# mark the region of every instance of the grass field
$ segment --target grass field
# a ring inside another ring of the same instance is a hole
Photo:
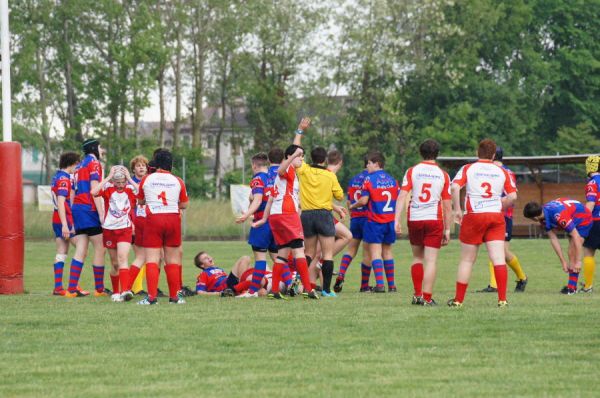
[[[49,243],[26,243],[25,296],[0,296],[0,397],[27,396],[38,397],[213,396],[217,397],[312,396],[360,397],[365,396],[478,397],[513,396],[591,397],[599,395],[598,367],[600,363],[599,295],[562,296],[557,293],[567,280],[546,240],[514,240],[513,246],[531,280],[524,294],[509,294],[510,308],[497,309],[495,295],[473,293],[487,284],[487,267],[482,256],[478,261],[463,309],[417,307],[410,305],[411,294],[409,245],[404,240],[395,245],[398,294],[375,295],[358,293],[359,265],[353,262],[342,294],[336,299],[305,301],[300,298],[286,301],[223,299],[216,297],[191,297],[185,306],[168,305],[163,298],[158,306],[143,307],[128,303],[111,303],[108,298],[67,299],[51,296],[53,245]],[[190,259],[199,249],[206,250],[227,270],[239,255],[250,253],[244,242],[187,242],[185,246],[184,281],[191,287],[196,273]],[[458,249],[456,241],[441,254],[438,282],[434,296],[440,304],[453,295]],[[82,277],[83,288],[92,288],[91,267],[86,263]]]

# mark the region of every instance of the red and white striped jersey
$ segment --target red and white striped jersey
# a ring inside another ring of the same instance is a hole
[[[183,203],[189,201],[185,185],[181,179],[166,171],[160,170],[144,177],[140,183],[139,188],[138,199],[145,199],[147,212],[151,214],[179,214],[179,203]]]
[[[502,205],[501,198],[504,191],[507,195],[516,191],[516,187],[514,181],[505,169],[495,164],[490,160],[481,159],[476,162],[463,166],[456,175],[452,182],[457,184],[461,187],[466,186],[465,208],[467,213],[502,213]]]
[[[283,214],[298,213],[299,204],[299,183],[295,169],[292,165],[289,165],[284,176],[277,175],[273,188],[273,199],[270,214]]]
[[[438,166],[435,162],[424,161],[408,169],[403,178],[401,189],[403,191],[412,191],[412,196],[408,210],[408,221],[442,220],[442,208],[441,204],[442,200],[451,200],[450,187],[450,180],[448,174]]]

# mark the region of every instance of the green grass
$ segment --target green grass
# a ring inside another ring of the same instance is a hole
[[[598,321],[599,296],[590,295],[562,296],[557,293],[566,280],[546,240],[517,240],[512,243],[530,279],[526,294],[509,294],[510,308],[498,310],[495,295],[472,293],[487,284],[487,264],[479,258],[463,309],[411,307],[410,256],[406,240],[395,246],[399,293],[379,295],[358,294],[359,262],[352,263],[343,293],[337,298],[315,302],[294,299],[287,302],[194,297],[186,305],[172,306],[162,300],[158,306],[142,307],[129,303],[112,303],[106,298],[67,299],[48,295],[52,285],[52,243],[26,243],[25,296],[0,296],[0,396],[90,397],[103,396],[233,396],[237,397],[270,396],[440,396],[594,396],[598,394],[597,368],[600,361]],[[199,250],[207,250],[228,270],[238,256],[250,253],[244,242],[187,242],[185,246],[184,282],[192,286],[196,273],[190,259]],[[434,297],[442,304],[453,294],[458,251],[456,241],[442,252]],[[89,289],[92,285],[91,267],[86,263],[81,284]]]

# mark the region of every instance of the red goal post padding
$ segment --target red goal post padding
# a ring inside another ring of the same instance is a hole
[[[24,241],[24,226],[22,180],[21,159],[21,144],[14,142],[0,142],[0,264],[0,294],[16,294],[23,293]]]

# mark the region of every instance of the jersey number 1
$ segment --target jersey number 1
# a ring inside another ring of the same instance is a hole
[[[166,198],[166,192],[164,191],[162,191],[157,197],[162,200],[162,204],[165,206],[169,205],[168,204]]]

